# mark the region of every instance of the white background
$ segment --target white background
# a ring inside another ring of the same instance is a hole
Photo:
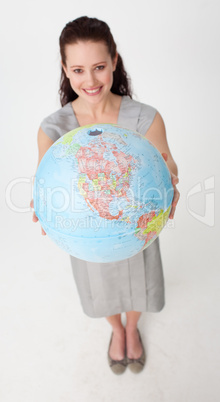
[[[218,180],[219,166],[220,52],[219,1],[201,0],[112,1],[86,0],[79,2],[65,0],[61,2],[20,0],[5,3],[0,18],[1,72],[0,76],[1,100],[1,153],[0,164],[1,184],[1,258],[0,281],[0,401],[45,402],[106,401],[195,402],[220,401],[219,379],[220,371],[219,336],[219,230],[219,184]],[[159,313],[142,314],[139,324],[148,356],[145,370],[136,376],[128,371],[118,378],[109,369],[106,357],[111,328],[105,319],[91,319],[82,312],[71,270],[69,256],[61,250],[46,236],[41,236],[40,225],[33,223],[29,203],[32,195],[31,178],[35,173],[38,159],[37,132],[42,119],[60,108],[58,92],[60,75],[59,36],[66,23],[82,15],[102,19],[109,24],[128,73],[133,81],[134,99],[155,106],[164,119],[170,148],[179,170],[179,188],[181,195],[174,221],[160,234],[166,289],[166,307]],[[17,179],[24,183],[15,185]]]

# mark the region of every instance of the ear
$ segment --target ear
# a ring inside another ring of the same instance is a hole
[[[67,72],[67,69],[61,60],[61,65],[65,73],[67,78],[69,78],[69,76]]]

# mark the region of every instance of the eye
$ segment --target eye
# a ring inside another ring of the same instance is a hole
[[[74,70],[73,71],[73,72],[78,74],[79,73],[83,70],[81,69],[76,69]]]
[[[101,70],[102,70],[106,67],[102,65],[98,66],[97,65],[96,69]]]

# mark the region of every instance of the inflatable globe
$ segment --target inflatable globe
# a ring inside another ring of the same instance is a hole
[[[99,124],[80,127],[65,134],[52,145],[45,154],[40,163],[36,173],[33,192],[34,204],[34,209],[41,225],[49,237],[62,249],[71,255],[90,262],[110,262],[119,261],[133,256],[147,247],[156,239],[168,220],[173,196],[173,188],[169,171],[165,162],[159,151],[144,137],[135,131],[112,124]]]

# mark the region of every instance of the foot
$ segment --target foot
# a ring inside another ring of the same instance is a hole
[[[114,330],[110,347],[109,352],[110,357],[114,360],[121,360],[125,358],[125,331],[123,327],[122,329],[115,331],[117,330]]]
[[[127,328],[126,326],[126,343],[127,353],[127,357],[131,359],[139,359],[142,354],[143,350],[142,346],[140,342],[139,335],[137,329],[138,328]]]

